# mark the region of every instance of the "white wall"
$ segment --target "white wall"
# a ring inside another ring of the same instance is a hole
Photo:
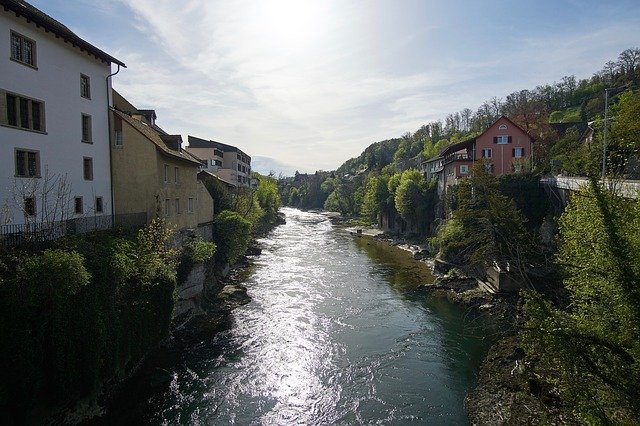
[[[69,217],[79,217],[73,214],[73,197],[82,195],[84,203],[84,216],[94,216],[95,196],[103,197],[104,215],[110,214],[112,206],[109,163],[108,102],[110,90],[106,86],[105,78],[111,72],[109,65],[59,39],[23,19],[0,9],[0,88],[44,102],[46,135],[0,125],[0,207],[9,205],[9,215],[0,213],[0,226],[8,220],[15,224],[25,223],[24,215],[15,204],[13,193],[14,183],[23,184],[29,179],[15,177],[15,148],[22,148],[40,151],[41,186],[47,171],[54,176],[66,176],[71,186],[71,202],[68,208]],[[36,41],[36,69],[10,60],[10,29]],[[81,142],[81,113],[92,115],[92,145]],[[90,77],[91,100],[80,97],[80,73]],[[83,175],[83,157],[93,157],[93,181],[85,181]],[[42,211],[41,201],[38,199],[37,214]]]

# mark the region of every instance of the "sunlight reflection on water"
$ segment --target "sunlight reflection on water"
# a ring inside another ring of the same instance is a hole
[[[440,302],[429,305],[423,297],[404,293],[389,285],[394,266],[375,261],[346,233],[335,229],[323,215],[286,209],[287,222],[262,241],[264,249],[246,283],[253,302],[234,311],[232,328],[185,355],[183,366],[178,367],[164,399],[158,402],[158,420],[166,424],[182,423],[205,424],[384,424],[393,423],[466,424],[462,400],[472,379],[473,365],[485,344],[469,335],[484,333],[481,329],[459,331],[464,313]],[[409,270],[405,276],[396,276],[401,290],[408,280],[427,279]],[[445,313],[442,320],[434,310]]]

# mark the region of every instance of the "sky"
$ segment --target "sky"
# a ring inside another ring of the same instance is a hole
[[[140,109],[156,109],[158,125],[171,134],[191,135],[235,145],[253,157],[253,170],[288,174],[335,169],[374,142],[397,137],[467,107],[475,111],[485,100],[559,80],[567,74],[586,79],[625,49],[640,46],[640,1],[507,0],[170,0],[30,0],[32,4],[62,22],[81,37],[128,65],[114,79],[114,88]]]

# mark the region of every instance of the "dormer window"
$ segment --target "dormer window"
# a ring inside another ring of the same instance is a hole
[[[32,67],[36,67],[35,54],[35,41],[32,40],[18,33],[11,31],[11,59],[13,60]]]

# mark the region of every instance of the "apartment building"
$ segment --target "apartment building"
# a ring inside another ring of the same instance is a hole
[[[0,0],[0,113],[0,224],[50,223],[73,219],[92,218],[111,215],[113,206],[111,187],[109,155],[109,112],[112,74],[120,70],[125,64],[79,37],[62,24],[24,1]]]
[[[250,187],[255,186],[255,182],[251,178],[251,157],[237,147],[214,141],[199,138],[189,135],[186,150],[198,157],[203,159],[203,170],[210,172],[222,180],[237,187]]]

